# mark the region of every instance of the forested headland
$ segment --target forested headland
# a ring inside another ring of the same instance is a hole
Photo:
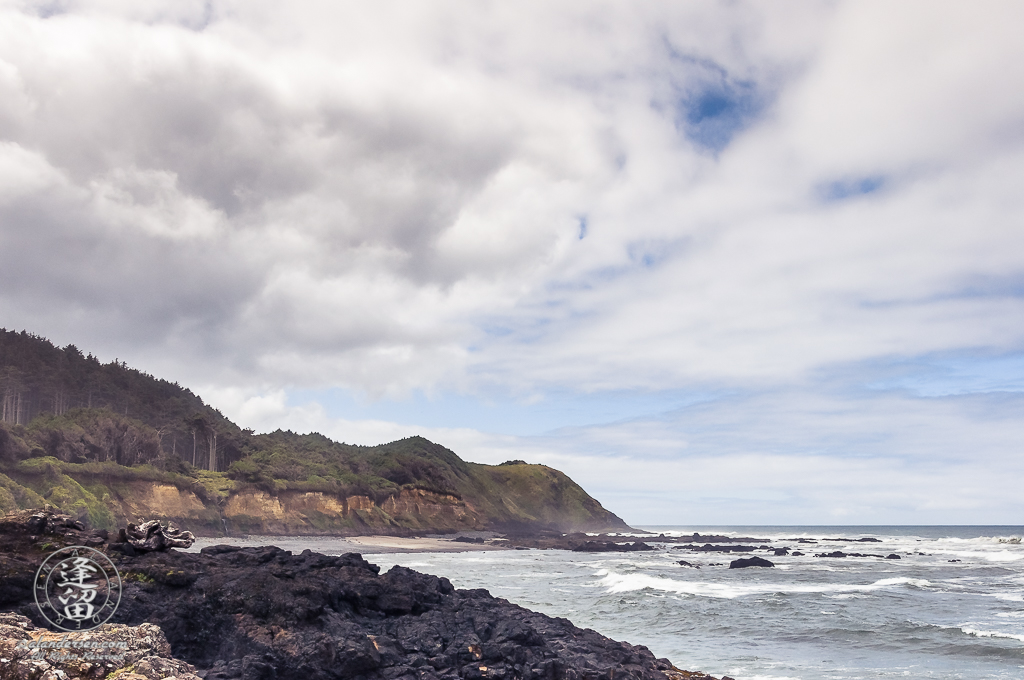
[[[564,474],[549,467],[516,460],[497,466],[469,463],[442,446],[417,436],[377,446],[361,446],[335,442],[324,436],[281,431],[259,434],[243,429],[185,387],[151,376],[116,360],[106,363],[72,345],[60,347],[35,334],[0,329],[0,511],[50,504],[105,528],[144,516],[169,518],[198,532],[305,533],[333,534],[388,533],[399,535],[481,529],[510,530],[622,530],[627,526]]]

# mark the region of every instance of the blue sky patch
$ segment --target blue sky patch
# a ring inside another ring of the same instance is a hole
[[[677,102],[677,125],[691,142],[703,150],[718,153],[728,145],[736,134],[746,128],[763,109],[763,100],[754,83],[730,81],[724,73],[717,81],[704,83],[687,92]]]
[[[535,399],[518,398],[506,395],[464,395],[453,393],[443,393],[430,396],[418,391],[406,399],[390,399],[370,400],[342,387],[323,390],[293,390],[288,392],[288,405],[296,406],[315,401],[323,406],[330,417],[354,420],[383,420],[428,428],[471,428],[486,432],[525,436],[548,434],[564,428],[603,424],[638,418],[654,417],[709,398],[706,394],[681,390],[644,391],[640,390],[614,390],[590,393],[550,391]]]
[[[820,187],[819,192],[826,201],[837,201],[873,193],[881,189],[885,184],[885,178],[879,175],[846,180],[833,181]]]

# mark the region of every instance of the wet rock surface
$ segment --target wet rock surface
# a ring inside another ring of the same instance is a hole
[[[198,554],[169,551],[130,555],[109,551],[124,580],[124,593],[113,621],[133,627],[155,623],[171,647],[152,655],[168,662],[150,661],[144,669],[139,662],[116,677],[130,680],[129,671],[150,679],[148,668],[159,677],[190,677],[193,672],[206,680],[289,680],[502,678],[532,680],[581,679],[707,680],[710,676],[680,670],[643,647],[612,640],[560,618],[552,618],[493,597],[483,590],[457,590],[445,579],[394,566],[386,575],[357,555],[327,556],[306,551],[298,556],[274,547],[209,546]],[[43,623],[31,597],[32,576],[45,554],[39,550],[39,535],[28,533],[20,543],[0,535],[0,554],[6,566],[0,586],[0,610],[12,611]],[[0,680],[69,680],[58,674],[45,675],[1,676]],[[74,545],[87,531],[59,526],[62,537]],[[23,582],[26,587],[4,589],[8,583]],[[9,550],[8,545],[22,547],[20,552]],[[93,677],[107,677],[108,669]]]
[[[732,561],[729,566],[729,569],[737,569],[755,567],[775,567],[774,563],[761,557],[754,556],[747,558],[742,558]]]
[[[618,543],[609,541],[588,541],[571,549],[575,552],[626,552],[649,551],[654,550],[653,547],[643,542]]]
[[[719,545],[705,544],[700,546],[693,544],[686,544],[688,545],[676,546],[673,549],[683,549],[698,552],[721,552],[725,553],[732,552],[751,552],[760,548],[756,546],[746,545]],[[767,546],[763,546],[759,549],[768,549]]]

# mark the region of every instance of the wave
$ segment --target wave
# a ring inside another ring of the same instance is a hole
[[[685,595],[731,599],[745,596],[772,593],[790,594],[817,593],[839,594],[846,593],[865,593],[902,586],[926,588],[932,585],[928,580],[901,577],[882,579],[869,584],[836,584],[808,585],[775,583],[720,583],[693,581],[685,581],[644,574],[620,574],[606,570],[601,570],[594,575],[600,577],[599,585],[605,587],[609,593],[622,593],[648,589]]]
[[[998,638],[1003,639],[1010,639],[1024,642],[1024,634],[1007,633],[995,631],[988,631],[972,628],[965,625],[959,627],[959,630],[968,635],[974,637]]]

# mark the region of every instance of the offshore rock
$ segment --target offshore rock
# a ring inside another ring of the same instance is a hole
[[[709,676],[679,670],[644,647],[613,641],[591,630],[579,629],[567,620],[532,612],[480,590],[457,590],[445,579],[394,566],[386,575],[354,553],[333,557],[304,551],[298,556],[274,547],[250,548],[211,546],[198,553],[152,552],[134,556],[112,555],[125,583],[123,598],[113,620],[135,626],[148,622],[160,626],[177,658],[198,669],[196,674],[208,680],[392,680],[400,678],[432,680],[497,678],[511,680],[707,680]],[[32,618],[39,616],[28,592],[28,599],[0,604]],[[21,568],[31,577],[38,560],[27,559]],[[168,677],[192,672],[189,668],[167,670]],[[56,676],[17,680],[64,680]]]
[[[736,569],[754,567],[775,567],[774,563],[761,557],[754,556],[747,558],[741,558],[731,562],[729,568],[732,569]]]
[[[748,545],[720,545],[704,544],[702,547],[694,544],[686,544],[688,545],[676,546],[673,549],[684,549],[696,552],[750,552],[760,548],[756,546]],[[768,549],[768,546],[763,546],[759,549]]]
[[[619,543],[608,541],[588,541],[571,549],[575,552],[625,552],[648,551],[654,550],[653,547],[643,542]]]

